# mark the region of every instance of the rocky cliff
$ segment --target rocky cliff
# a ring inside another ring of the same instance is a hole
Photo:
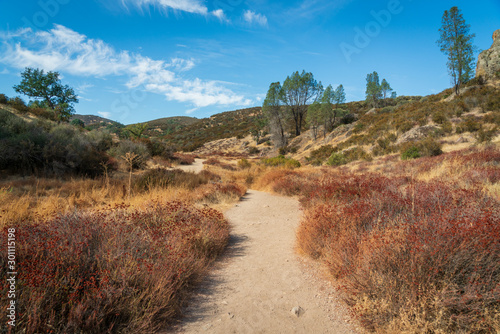
[[[500,28],[493,33],[493,44],[490,49],[484,51],[480,54],[478,58],[478,62],[476,70],[476,77],[481,76],[486,79],[500,79]]]

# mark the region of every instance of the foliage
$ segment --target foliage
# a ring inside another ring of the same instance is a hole
[[[403,160],[416,159],[421,157],[420,153],[417,147],[416,146],[412,146],[408,148],[401,152],[401,159]]]
[[[441,148],[441,144],[434,139],[430,137],[428,138],[414,142],[409,142],[402,145],[400,151],[402,160],[419,158],[420,157],[428,157],[437,156],[443,153]]]
[[[287,145],[287,139],[285,135],[285,128],[286,116],[282,107],[281,106],[281,100],[282,88],[279,82],[270,84],[270,86],[263,104],[263,113],[268,120],[269,125],[271,134],[272,141],[277,148],[283,147]]]
[[[113,147],[109,150],[109,154],[118,159],[124,156],[128,153],[132,153],[136,155],[136,157],[133,162],[132,167],[134,169],[139,169],[144,167],[146,163],[150,156],[147,146],[145,144],[138,142],[134,142],[127,140],[122,140],[117,145]]]
[[[389,92],[390,94],[393,90],[389,84],[386,80],[387,79],[383,79],[380,86],[381,91],[383,99],[389,98]]]
[[[22,80],[20,84],[13,87],[16,92],[37,99],[42,100],[51,109],[58,120],[68,120],[74,112],[73,104],[78,103],[78,99],[73,89],[66,85],[64,87],[60,81],[58,72],[48,72],[46,75],[43,70],[30,68],[26,68],[21,74]]]
[[[229,235],[229,225],[221,213],[209,208],[198,209],[179,202],[152,202],[143,209],[131,209],[124,205],[115,205],[106,210],[83,213],[77,212],[30,225],[16,226],[16,264],[22,269],[17,277],[17,315],[16,328],[25,333],[46,333],[50,332],[67,333],[150,333],[157,332],[176,316],[191,284],[196,281],[216,255],[220,254],[226,246]],[[7,302],[8,281],[0,283],[2,305]],[[0,255],[0,264],[5,267],[8,259],[5,253]],[[1,234],[0,239],[5,245],[7,236],[7,227]],[[47,317],[47,309],[52,311]]]
[[[378,102],[382,96],[382,89],[380,85],[378,73],[374,71],[373,73],[369,73],[367,76],[366,81],[366,101],[370,104],[375,108],[378,106]]]
[[[83,121],[79,119],[74,119],[69,123],[72,125],[76,127],[83,128],[85,127],[85,125]]]
[[[288,76],[284,82],[279,95],[281,101],[287,106],[286,110],[291,114],[295,124],[295,135],[297,136],[301,134],[302,125],[306,116],[308,105],[320,99],[323,89],[321,82],[318,83],[314,78],[313,73],[303,71],[301,72],[303,73],[295,72],[290,76]]]
[[[286,158],[286,157],[282,155],[278,155],[277,157],[262,159],[262,163],[267,166],[276,167],[297,168],[301,167],[301,165],[299,161],[290,158]]]
[[[500,216],[497,209],[499,205],[498,199],[489,197],[482,187],[500,181],[500,174],[496,166],[500,160],[500,152],[494,147],[481,150],[474,148],[438,156],[397,163],[392,162],[380,173],[366,173],[356,174],[338,170],[333,173],[300,171],[275,176],[267,181],[273,185],[273,190],[286,195],[300,195],[305,214],[297,232],[297,244],[301,252],[324,263],[332,277],[343,292],[347,303],[364,328],[372,332],[449,332],[488,333],[498,331],[500,305],[498,296],[500,249],[497,244],[500,237]],[[427,174],[436,175],[434,179],[429,179]]]
[[[247,169],[251,167],[252,165],[248,160],[243,158],[244,159],[239,160],[238,163],[238,167],[242,169]]]
[[[437,42],[441,50],[448,58],[447,64],[449,73],[457,96],[460,91],[460,86],[466,83],[473,77],[474,69],[474,54],[475,48],[472,43],[475,34],[470,34],[470,25],[466,23],[460,10],[455,6],[449,10],[445,10],[442,19],[442,25],[439,30],[440,34],[440,38]]]
[[[4,110],[0,110],[0,156],[0,169],[5,169],[12,173],[28,175],[34,174],[41,175],[85,175],[93,177],[103,174],[103,166],[107,166],[112,170],[114,166],[109,157],[95,139],[87,136],[74,127],[67,125],[56,126],[52,123],[40,121],[28,122]]]
[[[169,170],[161,168],[157,168],[155,169],[151,169],[142,174],[135,182],[135,186],[143,190],[150,190],[158,187],[163,188],[172,187],[172,186],[185,188],[192,190],[204,184],[208,183],[210,179],[200,174],[185,172],[179,169]]]

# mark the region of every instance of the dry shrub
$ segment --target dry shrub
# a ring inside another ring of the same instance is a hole
[[[173,156],[174,161],[175,161],[181,165],[190,165],[194,163],[195,161],[195,155],[186,154],[180,153],[174,153]]]
[[[17,266],[21,269],[17,277],[17,301],[19,317],[15,327],[27,333],[56,332],[91,332],[95,333],[116,332],[155,333],[178,313],[187,288],[203,273],[208,263],[225,248],[228,238],[228,224],[220,213],[211,209],[198,210],[178,202],[151,203],[142,210],[131,209],[124,205],[111,207],[107,210],[64,215],[46,222],[28,226],[16,227],[16,247]],[[7,282],[1,282],[0,287],[2,303],[7,304]],[[6,252],[0,255],[0,265],[6,266]],[[7,234],[3,231],[0,241],[5,244]]]

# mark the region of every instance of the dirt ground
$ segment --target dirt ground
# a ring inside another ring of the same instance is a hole
[[[169,333],[336,333],[358,333],[356,326],[352,323],[346,310],[339,301],[339,297],[327,281],[321,278],[321,269],[315,264],[298,256],[294,251],[295,233],[301,214],[297,200],[256,191],[250,190],[235,207],[225,213],[232,225],[230,244],[227,251],[217,263],[190,301],[183,318]]]

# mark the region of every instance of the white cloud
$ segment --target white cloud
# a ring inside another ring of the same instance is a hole
[[[248,11],[245,11],[243,17],[246,22],[250,24],[255,24],[253,23],[263,26],[267,26],[268,21],[266,16],[261,14],[256,13],[250,10],[246,10]]]
[[[96,113],[102,117],[110,119],[109,118],[111,117],[111,113],[109,112],[104,112],[100,111]]]
[[[221,22],[225,21],[229,21],[228,20],[225,15],[224,11],[222,9],[218,9],[213,11],[212,10],[211,14],[218,18]]]
[[[157,6],[163,9],[168,9],[176,11],[181,11],[191,13],[206,15],[208,14],[208,10],[206,6],[202,2],[198,0],[122,0],[122,3],[126,6],[129,2],[139,7],[150,6]]]
[[[217,104],[224,105],[249,105],[253,102],[227,88],[221,82],[198,79],[187,79],[183,77],[183,73],[195,67],[195,61],[191,59],[174,58],[167,62],[163,60],[155,60],[148,57],[126,51],[117,51],[112,47],[101,40],[91,39],[61,25],[56,25],[53,29],[36,33],[25,29],[21,34],[3,38],[3,49],[0,48],[0,62],[19,69],[27,67],[41,68],[47,71],[59,71],[77,76],[107,77],[111,76],[126,77],[125,85],[130,89],[139,87],[148,91],[165,95],[168,100],[189,103],[198,108]]]

